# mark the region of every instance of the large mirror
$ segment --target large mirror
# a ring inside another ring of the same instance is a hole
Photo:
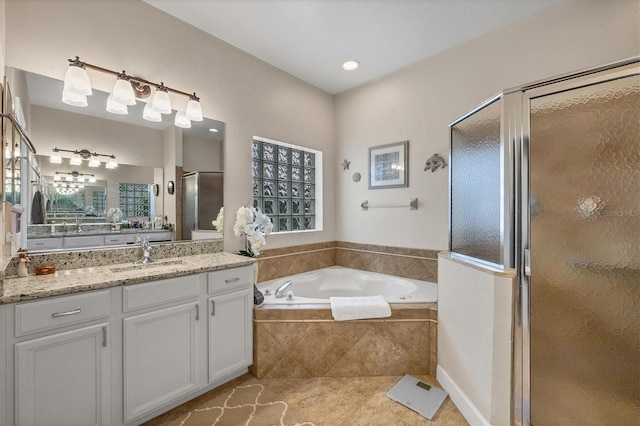
[[[177,240],[221,237],[211,225],[222,205],[222,192],[224,123],[208,118],[200,122],[192,121],[189,130],[174,126],[174,114],[163,115],[160,123],[142,119],[145,102],[139,100],[135,105],[128,107],[128,115],[118,115],[105,111],[108,94],[94,89],[86,107],[74,107],[61,102],[63,81],[15,69],[8,69],[7,74],[14,99],[20,99],[28,133],[37,151],[33,156],[24,148],[21,157],[22,165],[20,203],[26,209],[22,219],[22,246],[30,251],[42,251],[101,247],[105,245],[133,243],[136,234],[149,237],[150,241],[162,242]],[[215,202],[208,202],[210,209],[198,209],[199,219],[193,222],[193,209],[186,207],[183,198],[183,176],[193,172],[216,174],[220,183],[215,188]],[[105,167],[114,157],[117,162],[117,168]],[[75,153],[80,155],[80,161],[71,161]],[[175,188],[172,194],[168,189],[170,181]],[[51,160],[52,155],[60,157],[57,162]]]

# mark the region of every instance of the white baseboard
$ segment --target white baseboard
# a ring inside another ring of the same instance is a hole
[[[484,417],[472,402],[445,371],[439,364],[437,370],[436,377],[438,381],[444,388],[447,393],[461,413],[469,423],[471,426],[480,425],[490,425],[489,421]]]

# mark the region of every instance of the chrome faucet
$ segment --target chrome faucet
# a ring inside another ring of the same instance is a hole
[[[275,297],[277,298],[281,298],[284,297],[284,293],[287,288],[293,283],[290,279],[289,281],[284,282],[283,284],[279,286],[275,293]]]
[[[142,240],[138,234],[136,237],[136,244],[142,245],[142,257],[134,263],[137,264],[146,264],[151,263],[155,261],[151,256],[152,248],[148,238],[143,239]]]

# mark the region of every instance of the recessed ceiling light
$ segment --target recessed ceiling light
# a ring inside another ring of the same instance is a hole
[[[351,71],[357,69],[359,66],[359,62],[356,60],[348,60],[344,62],[342,67],[343,67],[344,70]]]
[[[218,132],[218,129],[212,128],[211,128],[208,130],[211,132],[215,132],[213,133]]]

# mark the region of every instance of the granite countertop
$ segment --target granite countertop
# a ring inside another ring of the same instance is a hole
[[[155,280],[212,271],[249,265],[255,262],[255,259],[225,252],[218,252],[180,257],[160,259],[153,263],[133,267],[133,263],[113,264],[104,266],[62,270],[50,275],[32,275],[22,278],[5,278],[3,285],[3,292],[0,298],[0,304],[4,304],[75,293],[86,291],[140,283]]]

